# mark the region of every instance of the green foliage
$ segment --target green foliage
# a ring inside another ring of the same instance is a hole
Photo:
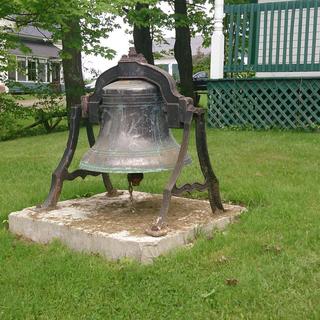
[[[62,119],[67,118],[67,113],[65,109],[64,100],[64,96],[60,93],[55,92],[51,90],[46,87],[44,91],[40,91],[40,93],[37,93],[36,96],[38,99],[33,105],[35,124],[39,125],[43,125],[43,126],[47,133],[51,132],[58,126]],[[30,126],[34,127],[34,123]]]
[[[201,96],[200,97],[198,104],[199,106],[205,109],[207,109],[208,105],[208,97],[207,92],[199,92],[197,93]]]
[[[210,56],[208,55],[206,56],[202,55],[204,56],[197,56],[193,58],[193,73],[194,73],[201,71],[205,71],[209,76],[210,72]]]
[[[12,96],[5,93],[0,93],[0,139],[6,139],[12,136],[16,132],[20,130],[22,126],[20,121],[29,117],[33,114],[29,109],[20,107]]]
[[[122,17],[125,23],[127,23],[132,27],[135,25],[140,28],[145,27],[150,27],[150,35],[153,42],[157,43],[161,43],[166,40],[164,38],[163,28],[168,27],[168,15],[164,12],[159,4],[160,2],[157,0],[146,0],[142,1],[134,1],[123,3],[121,2],[115,3],[116,10],[118,15]],[[138,11],[136,7],[138,2],[141,6]],[[127,31],[129,34],[130,32],[128,29]]]
[[[77,38],[69,39],[69,47],[80,49],[87,54],[99,54],[107,58],[113,57],[114,51],[109,48],[100,45],[100,37],[107,37],[110,32],[117,25],[113,23],[114,17],[112,13],[112,6],[105,1],[99,0],[90,1],[84,0],[47,0],[45,4],[45,11],[43,0],[4,0],[4,7],[0,12],[0,17],[12,21],[16,24],[14,31],[19,31],[20,28],[30,23],[34,26],[46,29],[52,33],[52,41],[60,41],[65,33],[70,29],[70,20],[81,20],[81,38]],[[0,31],[0,40],[4,41],[11,47],[17,44],[17,36],[7,32],[9,28],[2,28]],[[62,57],[65,53],[64,50],[61,51]],[[64,58],[69,58],[65,55]]]
[[[209,47],[211,42],[211,37],[213,30],[213,13],[214,11],[213,2],[205,0],[196,0],[188,3],[188,15],[189,23],[192,35],[193,36],[200,33],[204,39],[203,44],[204,47]],[[209,8],[209,13],[207,12]]]
[[[64,103],[64,99],[63,95],[54,92],[48,87],[44,86],[43,88],[39,87],[37,92],[33,96],[34,102],[32,106],[25,107],[20,104],[19,98],[8,94],[0,93],[0,141],[11,139],[21,136],[38,134],[43,132],[49,133],[56,129],[66,128],[62,121],[66,118],[67,115]]]
[[[117,26],[114,22],[114,16],[110,12],[112,6],[105,1],[99,0],[88,1],[86,0],[47,0],[44,7],[44,2],[41,0],[4,0],[4,6],[0,13],[0,19],[5,19],[14,23],[11,28],[3,27],[0,28],[0,44],[4,44],[5,49],[2,55],[0,50],[0,64],[5,71],[15,67],[7,64],[8,58],[8,53],[10,48],[18,47],[18,38],[16,34],[23,27],[30,24],[37,28],[42,28],[51,32],[50,41],[56,42],[61,41],[62,45],[62,49],[60,55],[63,61],[65,86],[67,98],[67,108],[70,108],[71,104],[79,103],[80,97],[84,92],[81,68],[81,53],[100,55],[109,58],[113,57],[115,52],[109,48],[105,47],[100,44],[100,39],[103,35],[105,39],[111,30]]]
[[[131,25],[136,24],[137,26],[144,27],[151,26],[151,36],[154,42],[159,44],[165,42],[163,30],[165,29],[169,30],[175,28],[175,25],[183,27],[184,26],[189,26],[193,36],[197,33],[201,33],[204,38],[204,45],[209,47],[213,27],[212,20],[212,16],[208,16],[206,6],[210,5],[211,12],[213,8],[211,3],[209,3],[205,0],[198,0],[187,3],[188,9],[188,16],[180,15],[173,12],[164,11],[160,1],[147,0],[138,2],[148,4],[149,6],[138,11],[135,10],[135,3],[133,2],[123,5],[123,2],[115,6],[118,7],[118,14],[124,18],[124,21]],[[158,53],[155,58],[161,57]],[[171,7],[174,3],[170,3]]]
[[[134,10],[134,7],[126,7],[126,13],[127,13],[125,18],[129,23],[133,25],[134,24],[138,26],[139,27],[144,27],[150,25],[151,25],[155,27],[160,25],[163,24],[163,19],[167,18],[166,17],[165,13],[159,7],[150,4],[149,7],[144,7],[142,8],[138,11]]]
[[[227,73],[226,72],[226,77],[234,78],[235,79],[239,79],[254,78],[256,73],[255,71],[242,71],[244,72]]]

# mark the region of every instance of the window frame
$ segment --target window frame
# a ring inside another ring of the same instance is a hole
[[[35,83],[39,82],[39,60],[44,65],[45,69],[45,77],[46,81],[41,81],[41,83],[47,84],[52,83],[52,74],[51,63],[57,63],[60,65],[59,70],[60,70],[59,83],[62,84],[63,82],[62,69],[62,65],[61,60],[51,60],[47,58],[42,57],[30,56],[17,55],[15,56],[17,65],[16,67],[15,74],[15,80],[11,80],[17,82],[26,83],[30,82]],[[29,64],[28,65],[29,60],[30,60],[36,63],[36,76],[37,80],[29,80],[28,70]],[[19,59],[21,61],[25,60],[25,75],[26,79],[24,80],[18,80],[18,63]]]
[[[28,77],[27,72],[28,68],[27,61],[27,57],[25,56],[18,56],[17,54],[16,59],[16,77],[15,75],[16,80],[14,81],[19,82],[27,82]],[[18,68],[19,61],[24,61],[25,63],[25,71],[24,69],[25,80],[19,80],[19,66]]]

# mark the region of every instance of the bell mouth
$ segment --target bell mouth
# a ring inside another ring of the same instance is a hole
[[[135,155],[127,153],[120,154],[116,152],[114,154],[110,153],[106,154],[100,152],[98,153],[92,147],[84,156],[79,165],[80,169],[96,172],[107,173],[143,173],[167,171],[172,171],[175,167],[178,154],[175,149],[167,150],[167,152],[162,152],[158,154],[152,153],[147,154],[145,153],[141,154],[137,153]],[[188,165],[192,163],[191,157],[187,154],[182,165]],[[175,158],[175,162],[171,160]]]

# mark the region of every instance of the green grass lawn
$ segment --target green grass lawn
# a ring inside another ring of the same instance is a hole
[[[11,95],[19,102],[19,101],[24,100],[32,100],[37,98],[36,95],[32,94],[15,94]]]
[[[220,181],[223,200],[245,204],[250,210],[224,232],[218,233],[210,241],[200,237],[192,248],[182,249],[167,256],[158,258],[153,265],[143,266],[128,260],[109,262],[98,256],[72,252],[58,242],[45,246],[17,239],[4,228],[0,228],[0,319],[320,319],[320,135],[315,133],[227,131],[208,130],[208,141],[213,164]],[[57,163],[66,143],[66,131],[53,134],[19,139],[0,143],[1,156],[0,161],[0,220],[5,220],[10,212],[42,202],[45,198],[50,184],[50,176]],[[62,200],[91,192],[103,192],[103,185],[98,177],[66,183],[62,195]],[[139,190],[161,192],[169,174],[147,174]],[[184,169],[181,181],[190,181],[200,177],[195,160],[193,165]],[[119,188],[126,188],[126,176],[113,176],[114,184]],[[86,148],[83,132],[76,159],[76,163]],[[233,286],[226,283],[226,279],[238,279],[238,284]],[[190,153],[196,161],[195,148],[192,142]]]
[[[208,102],[208,95],[206,91],[203,91],[199,92],[200,96],[199,105],[200,106],[204,108],[207,108]]]

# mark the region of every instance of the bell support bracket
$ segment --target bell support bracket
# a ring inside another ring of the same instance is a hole
[[[136,54],[134,48],[130,48],[129,55],[124,55],[116,66],[102,73],[97,80],[94,93],[83,98],[82,108],[78,105],[72,108],[70,121],[69,138],[65,151],[59,164],[52,176],[51,188],[47,199],[41,207],[50,208],[55,206],[58,200],[64,180],[72,180],[79,176],[84,178],[88,175],[97,175],[101,173],[79,170],[69,173],[68,168],[72,160],[77,144],[81,117],[85,118],[88,140],[91,147],[95,141],[91,124],[101,124],[99,107],[102,100],[103,88],[110,83],[120,80],[139,79],[155,84],[159,89],[165,102],[165,111],[169,127],[183,129],[183,137],[177,161],[168,183],[164,190],[162,204],[159,216],[154,223],[146,232],[153,236],[161,236],[167,233],[166,222],[171,196],[187,192],[208,190],[210,204],[213,212],[223,211],[219,188],[219,182],[211,166],[206,139],[204,110],[195,106],[192,98],[183,96],[177,91],[175,81],[167,72],[155,66],[149,65],[141,54]],[[187,153],[190,136],[190,130],[193,118],[195,122],[195,135],[197,152],[202,173],[205,179],[204,183],[188,183],[180,187],[175,186],[183,166],[183,161]],[[104,183],[110,195],[116,195],[117,191],[113,188],[108,174],[102,174]]]
[[[154,224],[146,230],[146,234],[157,237],[167,234],[167,216],[172,195],[179,195],[184,192],[191,192],[195,190],[200,191],[208,190],[209,202],[213,213],[223,211],[224,209],[221,199],[219,188],[219,182],[212,168],[210,161],[206,139],[205,125],[204,110],[200,108],[195,108],[192,103],[187,108],[186,118],[183,129],[183,137],[179,154],[176,164],[168,183],[163,193],[163,198],[160,213]],[[188,183],[180,187],[175,186],[183,166],[183,161],[187,153],[188,145],[189,141],[191,124],[193,119],[195,119],[196,129],[196,147],[201,170],[205,179],[204,183],[195,182],[191,184]]]
[[[204,110],[200,108],[196,108],[192,98],[183,96],[177,91],[176,84],[172,77],[165,71],[155,66],[148,64],[143,55],[136,53],[134,48],[130,48],[129,55],[124,55],[116,66],[108,70],[100,75],[96,82],[95,92],[89,98],[88,107],[88,111],[90,122],[95,123],[100,123],[99,107],[102,97],[102,91],[105,86],[117,80],[134,79],[141,79],[154,84],[158,87],[165,101],[165,111],[169,127],[183,129],[183,138],[177,161],[168,183],[163,193],[163,198],[159,216],[151,227],[145,233],[154,236],[161,236],[167,233],[166,222],[167,214],[169,209],[170,201],[172,195],[178,195],[184,192],[191,192],[195,190],[201,191],[208,190],[210,206],[213,212],[222,211],[224,210],[221,199],[219,188],[219,182],[211,166],[206,139]],[[190,132],[191,124],[193,119],[195,120],[196,146],[200,165],[205,181],[204,183],[198,183],[186,184],[181,187],[177,187],[176,183],[183,166],[183,161],[187,153],[190,136]]]
[[[133,48],[131,48],[128,56],[124,55],[119,62],[118,65],[109,69],[100,75],[97,80],[94,93],[89,97],[88,106],[88,115],[91,123],[100,124],[100,115],[99,108],[102,99],[103,89],[106,85],[119,80],[129,80],[137,79],[146,81],[154,84],[158,87],[165,102],[165,112],[167,116],[168,126],[171,128],[183,128],[188,105],[193,103],[191,98],[185,97],[183,96],[177,91],[175,82],[171,76],[166,72],[158,67],[148,64],[145,59],[141,54],[136,54]]]
[[[71,108],[70,117],[69,135],[66,147],[63,155],[56,169],[52,175],[50,191],[44,203],[38,206],[38,208],[50,210],[55,208],[60,196],[64,180],[72,181],[80,176],[83,180],[87,175],[96,176],[102,174],[99,172],[93,172],[85,170],[76,170],[70,173],[68,169],[72,161],[78,142],[81,118],[81,115],[83,111],[81,105],[76,105]],[[103,173],[102,176],[104,184],[110,196],[117,194],[117,192],[113,187],[108,174]],[[86,126],[87,136],[90,147],[94,146],[95,138],[91,123],[86,118]]]

